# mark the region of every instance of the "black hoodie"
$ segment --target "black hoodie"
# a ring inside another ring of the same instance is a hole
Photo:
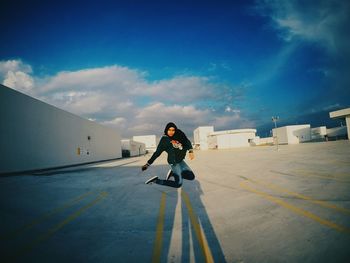
[[[181,162],[185,158],[187,150],[192,149],[192,144],[183,132],[179,129],[177,127],[174,123],[168,123],[165,128],[164,133],[157,147],[157,149],[147,163],[152,164],[161,154],[165,150],[168,154],[167,160],[169,164],[175,164]],[[175,128],[175,134],[170,138],[167,134],[167,130],[171,127]]]

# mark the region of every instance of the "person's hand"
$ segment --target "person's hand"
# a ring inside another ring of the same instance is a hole
[[[193,152],[189,152],[189,159],[192,160],[195,158],[194,153]]]
[[[142,171],[148,170],[147,169],[149,166],[149,164],[147,163],[141,167]]]

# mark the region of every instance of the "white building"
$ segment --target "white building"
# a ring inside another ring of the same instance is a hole
[[[252,141],[256,144],[254,145],[269,145],[273,144],[273,137],[269,137],[261,138],[257,137]]]
[[[337,110],[339,111],[330,112],[330,118],[339,118],[344,119],[346,120],[347,132],[348,138],[350,141],[350,108],[345,108],[347,109]]]
[[[204,150],[208,149],[208,135],[213,132],[214,132],[214,127],[212,126],[201,126],[197,128],[196,128],[193,133],[194,135],[194,142],[195,148],[200,148],[198,149]]]
[[[336,127],[327,129],[327,137],[332,140],[343,139],[347,137],[347,126],[339,126],[341,127]]]
[[[155,151],[157,146],[156,141],[156,135],[144,135],[142,136],[133,136],[133,141],[137,142],[144,143],[146,147],[146,150],[150,152],[154,152]]]
[[[325,138],[327,134],[327,130],[326,126],[320,126],[322,127],[311,128],[311,139],[314,140],[325,140]]]
[[[85,119],[60,109],[0,84],[0,118],[1,122],[0,127],[0,173],[22,172],[24,171],[54,168],[113,159],[122,158],[121,145],[119,132],[113,129]]]
[[[143,143],[138,142],[128,139],[123,139],[125,140],[121,140],[122,149],[123,157],[130,157],[144,155],[146,152],[146,145]]]
[[[305,124],[307,125],[293,125],[276,128],[273,129],[273,136],[278,144],[298,144],[301,142],[306,142],[311,140],[311,129],[309,124]]]
[[[209,134],[208,139],[208,147],[211,149],[227,149],[241,147],[248,147],[252,144],[249,144],[254,140],[256,132],[256,129],[235,129],[237,130],[232,130],[213,132]]]

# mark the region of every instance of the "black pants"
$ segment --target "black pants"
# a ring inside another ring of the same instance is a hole
[[[156,181],[157,184],[168,186],[176,188],[180,188],[182,185],[183,180],[182,179],[190,180],[194,180],[195,176],[193,172],[185,170],[186,171],[182,171],[181,175],[179,175],[175,173],[172,172],[172,175],[173,176],[169,178],[170,180],[166,180],[158,179]],[[171,180],[172,177],[176,180]]]

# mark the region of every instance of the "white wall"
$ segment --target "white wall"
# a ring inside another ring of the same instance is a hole
[[[157,147],[156,140],[156,135],[145,135],[141,136],[133,136],[133,141],[144,143],[146,145],[146,149],[149,151],[155,151],[156,147]]]
[[[239,134],[224,134],[222,135],[217,135],[218,147],[218,149],[227,149],[239,147],[246,147],[250,146],[246,137],[246,136]]]
[[[213,136],[209,135],[207,138],[208,144],[208,148],[211,149],[217,149],[218,145],[217,140],[217,136]]]
[[[0,173],[18,172],[22,171],[51,168],[117,158],[121,158],[121,147],[120,136],[118,132],[112,129],[82,118],[57,108],[7,87],[0,84],[0,132],[1,136],[0,141]]]
[[[264,138],[260,138],[259,143],[259,145],[268,144],[272,144],[273,142],[273,137],[268,137]]]
[[[334,111],[329,113],[331,118],[336,118],[345,119],[346,123],[346,127],[347,127],[345,135],[347,135],[347,137],[350,141],[350,108],[344,108],[346,109],[337,110],[339,111]],[[340,130],[335,133],[340,132]],[[339,136],[338,134],[334,136]],[[332,136],[330,135],[329,135],[330,137]],[[333,134],[333,131],[332,132]]]
[[[273,136],[276,138],[277,135],[278,143],[281,144],[297,144],[301,142],[311,141],[311,132],[310,125],[306,124],[308,125],[294,125],[281,127],[273,129]]]
[[[132,140],[126,139],[128,140],[122,140],[122,150],[125,150],[129,151],[130,155],[130,157],[135,156],[137,156],[142,155],[146,153],[146,147],[144,143],[136,142]]]
[[[311,139],[314,140],[324,140],[326,135],[327,135],[327,130],[326,126],[323,126],[319,127],[311,128]]]
[[[296,143],[311,141],[311,130],[310,125],[297,125],[300,127],[288,126],[289,136],[291,138],[290,143]]]
[[[194,135],[194,143],[197,147],[198,145],[201,150],[205,150],[208,149],[208,135],[215,130],[213,126],[201,126],[197,128],[196,128],[193,133]]]
[[[222,134],[212,135],[208,136],[208,140],[209,148],[212,149],[226,149],[244,147],[248,147],[250,146],[249,139],[254,139],[255,137],[255,133],[228,133],[226,134]]]
[[[273,134],[274,144],[276,144],[278,139],[278,144],[288,144],[288,138],[287,127],[285,126],[283,127],[276,128],[272,130]]]
[[[336,127],[327,129],[327,133],[328,137],[341,137],[346,135],[347,133],[347,127],[345,126],[339,126],[341,127]]]

